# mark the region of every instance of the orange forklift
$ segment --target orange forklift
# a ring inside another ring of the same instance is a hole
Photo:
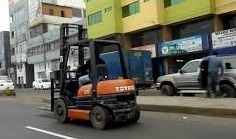
[[[58,122],[65,123],[71,120],[83,120],[90,121],[94,128],[102,130],[110,127],[114,123],[120,122],[127,123],[133,123],[139,120],[140,115],[140,111],[137,105],[135,84],[133,80],[127,78],[127,76],[124,59],[122,55],[122,51],[120,43],[117,41],[107,40],[85,39],[82,38],[83,34],[83,29],[81,25],[71,24],[62,24],[60,28],[60,64],[59,79],[59,88],[54,88],[54,85],[56,77],[51,78],[51,108]],[[118,52],[119,56],[120,66],[122,72],[122,76],[118,78],[111,78],[109,75],[109,71],[106,66],[106,64],[96,64],[97,52],[101,55],[110,52]],[[76,70],[68,70],[68,59],[73,49],[73,55],[77,55],[79,65],[83,66],[89,55],[91,69],[90,70],[90,81],[79,88],[78,79],[80,76],[84,75],[84,71]],[[71,39],[70,32],[74,31],[78,30],[76,39]],[[54,93],[58,91],[59,93],[59,97],[55,98]],[[69,76],[74,75],[76,76]]]

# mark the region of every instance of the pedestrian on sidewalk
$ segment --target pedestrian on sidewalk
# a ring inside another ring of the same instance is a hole
[[[215,96],[216,97],[220,97],[219,82],[220,77],[223,75],[223,66],[222,61],[216,56],[218,55],[217,52],[213,52],[213,54],[207,57],[208,61],[208,82],[207,93],[207,97],[211,97],[210,96],[212,92]]]
[[[207,57],[204,57],[199,66],[200,70],[200,73],[198,78],[199,84],[201,88],[207,89],[208,83],[208,61]]]

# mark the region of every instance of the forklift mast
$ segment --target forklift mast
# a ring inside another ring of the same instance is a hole
[[[78,40],[82,40],[82,35],[83,27],[82,25],[74,24],[63,23],[60,28],[60,86],[61,90],[60,91],[60,95],[66,95],[63,93],[65,93],[63,89],[65,85],[65,80],[67,69],[67,65],[68,59],[70,52],[70,45],[67,44],[69,44],[70,30],[73,29],[77,29],[77,32]],[[83,54],[81,53],[79,58],[83,58]],[[80,48],[79,46],[79,49],[83,49],[82,47]],[[81,52],[80,50],[79,52]],[[81,64],[80,62],[79,64]]]

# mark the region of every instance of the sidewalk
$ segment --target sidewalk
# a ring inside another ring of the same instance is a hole
[[[228,117],[232,117],[236,118],[236,99],[234,98],[212,98],[192,97],[177,97],[157,96],[138,96],[137,101],[141,109],[141,110],[148,111],[164,112],[179,113],[193,114],[204,115],[213,116]]]

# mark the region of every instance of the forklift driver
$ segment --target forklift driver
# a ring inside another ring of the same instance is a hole
[[[90,82],[90,70],[91,72],[90,58],[83,66],[79,67],[79,71],[84,71],[82,72],[88,71],[86,75],[83,75],[78,78],[79,87],[80,87],[84,84],[88,82]],[[98,52],[96,52],[96,65],[101,64],[105,64],[105,61],[101,58],[100,57]]]

